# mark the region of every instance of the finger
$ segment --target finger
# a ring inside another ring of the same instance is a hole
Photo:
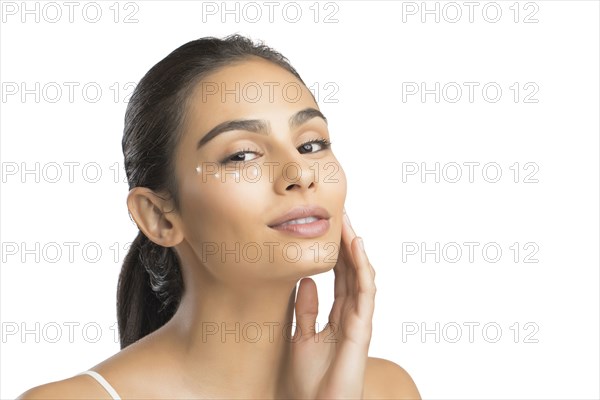
[[[348,240],[348,245],[351,243],[353,239],[357,236],[351,224],[351,222],[348,215],[344,209],[343,218],[344,222],[343,226],[342,235],[344,234],[344,227],[346,232]],[[349,251],[349,246],[348,249]]]
[[[354,294],[356,291],[356,275],[354,263],[354,258],[352,250],[352,241],[357,237],[351,225],[348,215],[344,212],[344,221],[342,231],[342,239],[341,248],[344,261],[346,282],[346,294]]]
[[[350,222],[344,210],[342,221],[342,227],[341,238],[338,253],[338,260],[335,266],[334,266],[335,280],[334,292],[335,298],[343,297],[347,294],[349,285],[348,282],[354,280],[347,276],[348,274],[354,272],[348,269],[348,262],[351,261],[351,250],[350,246],[352,238],[356,236],[350,224]]]
[[[303,278],[300,282],[295,305],[296,319],[296,331],[294,335],[294,340],[300,336],[307,338],[313,337],[315,333],[316,318],[318,313],[318,295],[315,282],[310,278]]]
[[[338,250],[337,261],[333,269],[335,277],[334,282],[334,298],[336,299],[345,296],[347,292],[346,287],[346,275],[347,269],[346,262],[343,247],[344,249],[343,238],[343,231],[342,236]],[[341,223],[344,224],[344,222]]]
[[[356,236],[353,231],[344,209],[342,220],[342,231],[337,263],[334,267],[335,280],[334,281],[334,301],[329,316],[329,323],[339,323],[341,311],[343,304],[348,293],[348,289],[352,290],[355,281],[354,274],[354,266],[348,266],[348,260],[351,260],[350,238]]]
[[[376,273],[376,272],[371,263],[369,263],[370,271],[372,275],[372,278],[375,279]]]
[[[346,268],[345,262],[341,254],[338,257],[338,261],[334,269],[335,278],[334,279],[334,301],[328,318],[330,323],[338,323],[341,311],[342,305],[346,296],[346,275],[345,271],[347,267]]]
[[[357,301],[358,315],[366,317],[372,316],[374,308],[374,299],[376,292],[376,288],[374,280],[374,276],[371,270],[372,268],[369,261],[361,238],[357,237],[352,244],[352,248],[355,264],[357,281],[356,282],[358,291],[357,296]]]

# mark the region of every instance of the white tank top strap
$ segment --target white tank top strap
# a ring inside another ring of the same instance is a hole
[[[77,375],[88,375],[95,379],[110,395],[114,400],[121,400],[120,396],[118,394],[114,388],[108,383],[104,377],[97,372],[90,370],[83,372]]]

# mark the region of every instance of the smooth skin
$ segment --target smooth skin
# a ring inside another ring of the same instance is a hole
[[[132,188],[128,197],[128,208],[138,226],[151,241],[175,249],[180,257],[185,289],[177,312],[166,325],[92,368],[104,376],[123,398],[157,398],[420,399],[419,391],[406,371],[391,361],[368,357],[376,290],[374,270],[344,211],[347,178],[330,148],[314,143],[308,153],[302,145],[308,141],[329,138],[327,122],[317,115],[290,123],[291,119],[308,109],[318,110],[318,106],[307,88],[285,69],[259,58],[252,58],[223,68],[204,78],[204,83],[215,83],[228,89],[259,83],[264,89],[277,82],[276,90],[259,98],[242,95],[232,102],[219,93],[207,96],[201,82],[189,102],[183,135],[177,149],[175,169],[181,205],[177,210],[169,197],[145,188]],[[301,238],[270,228],[269,223],[297,205],[318,205],[330,214],[328,230],[318,238]],[[109,398],[103,388],[89,376],[77,376],[33,388],[21,395],[20,399],[60,398],[65,399]],[[308,276],[332,270],[335,274],[335,298],[327,325],[319,332],[315,331],[318,303],[317,287]],[[227,120],[260,120],[261,133],[238,129],[222,133],[198,148],[198,141],[214,127]],[[261,254],[236,258],[249,243],[262,249]],[[282,248],[293,246],[301,251],[293,263]],[[301,90],[300,97],[280,89],[289,82]],[[219,163],[224,160],[242,172],[242,179]],[[301,173],[292,180],[285,165],[296,165]],[[295,312],[297,326],[293,336],[291,327]],[[208,167],[216,165],[224,167],[215,172]],[[265,244],[278,243],[274,251]]]

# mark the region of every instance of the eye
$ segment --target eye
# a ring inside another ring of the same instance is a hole
[[[249,149],[244,149],[242,150],[237,152],[229,156],[220,162],[223,164],[230,163],[230,162],[234,163],[239,162],[246,162],[258,157],[260,154],[259,152]],[[253,155],[253,157],[249,158],[248,155]]]
[[[330,140],[324,139],[315,139],[304,143],[297,148],[301,154],[313,153],[330,148],[331,144]]]

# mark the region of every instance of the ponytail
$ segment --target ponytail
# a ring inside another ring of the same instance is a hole
[[[174,250],[170,248],[163,247],[152,242],[140,231],[132,244],[125,258],[119,278],[117,292],[117,314],[121,349],[122,349],[161,327],[172,318],[179,304],[183,290],[183,283],[178,258]]]

